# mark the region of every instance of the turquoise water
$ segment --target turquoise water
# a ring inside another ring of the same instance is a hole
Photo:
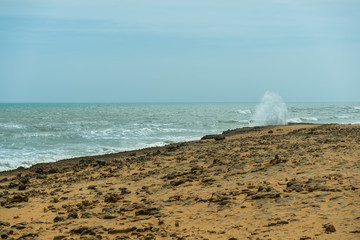
[[[257,109],[257,104],[226,103],[188,104],[152,104],[0,104],[0,171],[10,170],[21,166],[28,167],[36,163],[54,161],[62,159],[82,156],[103,154],[169,144],[169,143],[200,139],[203,135],[219,133],[228,129],[259,125],[254,118]],[[360,104],[287,104],[286,122],[332,123],[353,124],[360,123]],[[266,116],[268,109],[259,116]]]

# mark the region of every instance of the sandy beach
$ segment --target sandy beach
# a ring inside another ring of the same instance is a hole
[[[79,158],[44,164],[37,164],[30,168],[0,173],[0,239],[7,239],[213,239],[233,240],[238,239],[360,239],[360,125],[291,125],[248,128],[226,131],[222,134],[205,136],[202,140],[115,154]]]

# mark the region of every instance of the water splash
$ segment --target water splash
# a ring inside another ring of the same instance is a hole
[[[282,97],[270,91],[267,91],[263,96],[261,104],[257,106],[253,119],[254,125],[258,126],[275,125],[286,125],[287,123],[287,118],[288,112],[287,107],[282,98]]]

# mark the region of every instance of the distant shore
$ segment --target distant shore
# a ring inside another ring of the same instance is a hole
[[[62,160],[57,162],[37,164],[27,169],[22,168],[0,173],[0,232],[5,239],[78,239],[82,237],[93,239],[255,239],[359,239],[360,233],[360,168],[359,164],[360,148],[360,125],[339,125],[335,124],[317,125],[296,124],[296,125],[244,128],[226,131],[221,134],[204,136],[202,140],[172,144],[162,147],[156,147],[119,153]]]

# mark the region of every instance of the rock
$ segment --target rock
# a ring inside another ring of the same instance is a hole
[[[66,218],[65,217],[57,216],[52,220],[55,222],[67,221],[66,220]]]
[[[26,185],[19,185],[18,190],[22,191],[26,189]]]
[[[108,203],[115,203],[122,198],[121,197],[121,196],[115,193],[110,193],[112,194],[109,194],[105,196],[105,200],[104,201]]]
[[[213,139],[217,141],[224,140],[225,138],[225,136],[221,134],[216,134],[214,135],[206,135],[201,138],[201,140],[204,140]]]
[[[23,222],[16,224],[10,227],[13,228],[14,228],[18,230],[26,228],[26,224],[27,225],[29,224],[26,222]]]
[[[224,140],[225,138],[225,136],[221,135],[219,135],[214,138],[216,141]]]
[[[96,189],[96,185],[90,185],[89,184],[88,189],[95,190]]]
[[[106,164],[106,160],[96,160],[97,165],[100,166],[105,166]]]
[[[108,230],[108,234],[114,234],[129,233],[134,231],[138,228],[134,226],[132,227],[131,227],[120,229],[112,229]]]
[[[66,238],[69,236],[63,235],[60,235],[56,236],[52,239],[55,240],[61,240]]]
[[[152,207],[148,207],[150,208],[143,208],[136,211],[135,214],[136,216],[143,215],[153,215],[158,213],[159,212],[158,208]]]
[[[24,202],[28,202],[28,196],[26,195],[22,195],[18,194],[14,196],[8,200],[8,202],[13,203]]]
[[[186,182],[186,180],[182,179],[178,180],[177,181],[175,180],[170,182],[169,185],[172,186],[178,186]]]
[[[270,227],[273,226],[277,226],[287,224],[289,224],[289,222],[284,220],[280,220],[274,223],[270,223],[266,226]]]
[[[14,188],[15,188],[19,186],[20,185],[13,182],[10,182],[8,186],[8,188],[11,188],[9,189]]]
[[[59,172],[60,171],[56,168],[53,168],[49,170],[48,173],[49,174],[54,174]]]
[[[333,224],[329,223],[325,224],[323,226],[325,229],[326,233],[331,233],[336,231],[336,230]]]
[[[2,221],[0,221],[0,227],[5,226],[10,226],[10,223]]]
[[[275,165],[280,163],[284,163],[288,161],[285,159],[281,159],[277,153],[274,158],[274,160],[273,158],[270,162],[270,165]]]
[[[9,236],[10,235],[14,233],[14,230],[10,228],[3,230],[0,232],[0,238],[3,239],[7,239]]]
[[[26,234],[22,236],[19,238],[17,239],[20,240],[33,240],[38,239],[38,234],[36,233],[28,233],[30,234]]]
[[[78,219],[79,218],[77,212],[71,212],[70,214],[69,212],[67,219]]]
[[[217,204],[221,205],[225,205],[230,203],[230,199],[231,199],[230,197],[223,193],[213,193],[211,199],[210,197],[209,202],[217,203]]]
[[[278,198],[280,197],[280,193],[258,193],[256,194],[251,196],[251,199],[254,200],[262,199],[267,198]]]
[[[82,227],[75,228],[71,230],[71,233],[75,234],[84,235],[96,235],[94,231],[92,231],[94,230],[88,227],[84,227],[80,226]]]

